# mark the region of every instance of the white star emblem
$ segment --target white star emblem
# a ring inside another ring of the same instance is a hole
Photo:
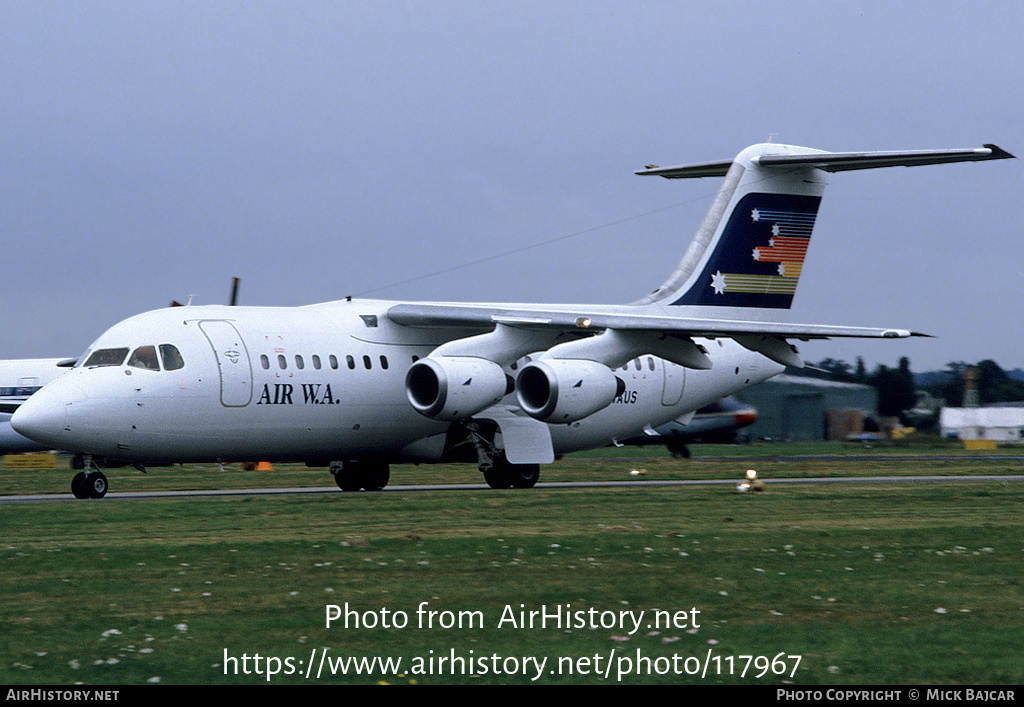
[[[754,209],[753,211],[752,209],[752,220],[756,222],[757,221],[759,221],[760,215],[758,209]]]
[[[780,235],[781,230],[780,227],[778,223],[772,225],[772,235],[776,236]]]
[[[723,294],[726,285],[725,281],[725,277],[720,271],[713,275],[711,285],[716,294]]]

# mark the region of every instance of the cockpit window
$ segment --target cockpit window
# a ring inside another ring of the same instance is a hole
[[[128,347],[123,348],[101,349],[92,353],[86,361],[84,365],[88,367],[115,366],[120,366],[124,361],[128,353]]]
[[[151,345],[146,346],[142,346],[136,349],[128,361],[128,366],[138,368],[149,370],[159,371],[160,369],[155,347]]]
[[[184,367],[184,362],[178,349],[174,345],[164,344],[159,346],[163,362],[164,370],[168,371],[180,369]]]

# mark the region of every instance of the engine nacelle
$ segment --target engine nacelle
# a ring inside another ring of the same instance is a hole
[[[533,418],[550,423],[568,423],[581,419],[610,405],[615,398],[624,392],[625,384],[607,366],[593,361],[572,359],[541,359],[527,364],[521,369],[516,382],[517,398],[522,409]]]
[[[448,357],[440,356],[421,359],[411,366],[406,377],[406,389],[408,398],[414,409],[426,416],[438,420],[451,421],[467,418],[500,401],[512,388],[511,380],[499,365],[489,360],[473,357]]]

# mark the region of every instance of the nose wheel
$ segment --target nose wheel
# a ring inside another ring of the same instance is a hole
[[[97,499],[102,498],[106,495],[108,488],[108,483],[104,474],[99,471],[93,471],[88,473],[84,472],[80,472],[75,475],[72,480],[71,485],[72,492],[75,497],[81,499],[93,498]]]
[[[100,471],[92,456],[87,455],[76,455],[72,461],[72,469],[83,469],[72,478],[71,489],[74,496],[80,499],[100,499],[106,495],[108,488],[107,477]]]

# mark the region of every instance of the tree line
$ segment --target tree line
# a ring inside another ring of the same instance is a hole
[[[842,360],[827,358],[804,369],[803,375],[824,376],[831,380],[869,385],[875,388],[878,394],[878,412],[881,417],[902,417],[906,423],[907,413],[916,406],[919,391],[923,391],[935,398],[944,399],[947,406],[958,407],[963,404],[966,378],[973,378],[980,405],[1024,401],[1024,381],[1011,376],[992,360],[984,360],[974,364],[958,361],[948,363],[945,369],[914,375],[908,357],[901,358],[896,369],[880,363],[872,372],[868,371],[862,358],[858,357],[856,363],[852,365]]]

